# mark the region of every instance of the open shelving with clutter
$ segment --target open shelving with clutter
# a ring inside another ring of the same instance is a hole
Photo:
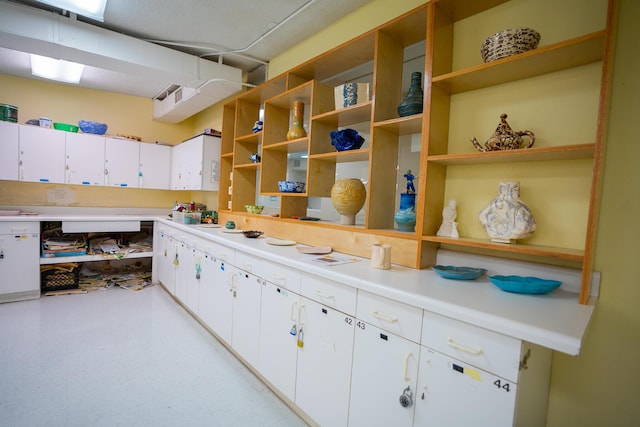
[[[244,227],[258,228],[271,235],[314,245],[330,243],[338,251],[368,257],[373,243],[387,243],[393,246],[392,262],[415,268],[425,268],[434,264],[438,247],[582,269],[581,303],[588,302],[609,90],[613,0],[594,0],[593,9],[577,15],[563,5],[525,0],[438,0],[423,5],[306,62],[237,97],[224,105],[219,209],[222,220],[234,219]],[[495,195],[498,181],[521,181],[522,197],[533,210],[539,227],[531,238],[509,245],[490,242],[480,225],[476,215]],[[367,196],[361,221],[351,226],[332,221],[302,222],[316,198],[327,200],[341,166],[364,165]],[[483,64],[478,47],[487,36],[503,29],[508,18],[522,26],[541,27],[542,39],[538,49]],[[468,139],[487,137],[502,113],[508,113],[513,128],[535,130],[537,140],[533,148],[498,152],[477,152]],[[416,232],[400,232],[393,223],[403,185],[402,172],[407,166],[417,172]],[[399,118],[397,108],[408,85],[411,72],[423,72],[424,112]],[[347,108],[335,107],[334,87],[347,82],[367,82],[370,86],[371,98]],[[330,131],[353,126],[367,136],[365,144],[358,150],[338,152],[330,143]],[[450,198],[457,199],[461,238],[437,237],[443,208]],[[301,173],[307,186],[303,193],[280,193],[276,182],[288,179],[292,154],[305,159]],[[304,101],[306,137],[286,140],[292,101]],[[259,195],[277,200],[276,217],[268,214],[256,215],[246,213],[244,205],[255,204]],[[553,17],[537,19],[533,10],[544,10],[546,3],[556,11]],[[264,129],[255,133],[251,129],[264,112]],[[256,152],[263,158],[256,164],[248,157]]]

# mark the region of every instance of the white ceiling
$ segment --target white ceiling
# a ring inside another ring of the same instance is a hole
[[[79,22],[101,27],[115,33],[153,43],[154,55],[161,56],[156,47],[161,46],[193,56],[238,68],[249,74],[250,81],[259,84],[265,75],[264,65],[272,58],[354,10],[371,0],[162,0],[108,0],[103,23],[76,17],[31,0],[0,0],[0,15],[6,10],[31,13],[36,8],[45,10],[32,15],[37,19],[62,21],[72,23]],[[132,72],[130,67],[114,67],[106,57],[94,58],[83,58],[87,67],[79,86],[152,98],[172,84],[181,84],[157,69],[146,72]],[[29,52],[44,54],[48,49],[53,51],[51,57],[63,57],[62,49],[52,49],[52,45],[43,46],[40,40],[32,40],[24,34],[17,38],[10,28],[14,24],[0,18],[0,73],[31,78]],[[96,43],[96,49],[105,47]]]

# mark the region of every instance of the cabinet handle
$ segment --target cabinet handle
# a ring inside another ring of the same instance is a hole
[[[27,232],[27,228],[26,227],[23,227],[19,228],[11,228],[11,234],[16,233],[25,233]]]
[[[286,276],[282,276],[275,273],[273,273],[272,276],[276,282],[277,281],[279,283],[286,283]]]
[[[242,269],[243,269],[249,272],[253,271],[252,270],[252,264],[246,263],[241,263]]]
[[[474,349],[455,342],[453,339],[449,338],[447,340],[447,344],[451,347],[455,349],[463,351],[472,355],[479,355],[483,353],[483,349],[482,348],[478,348]]]
[[[413,355],[413,353],[411,352],[407,354],[405,358],[404,375],[404,381],[410,381],[410,378],[408,374],[408,370],[409,360]]]
[[[398,322],[399,319],[396,317],[390,317],[380,313],[378,311],[374,311],[373,314],[373,316],[379,319],[387,322],[392,323]]]
[[[226,261],[228,257],[227,256],[226,254],[218,254],[215,256],[219,259]]]
[[[333,295],[327,294],[319,290],[316,290],[316,295],[321,296],[319,297],[327,299],[331,298],[335,298],[335,295]]]
[[[306,311],[306,306],[302,304],[301,304],[298,310],[298,323],[301,328],[304,324],[303,318],[302,315],[303,312]]]
[[[290,320],[296,322],[296,313],[298,305],[298,303],[297,302],[293,302],[291,306]]]

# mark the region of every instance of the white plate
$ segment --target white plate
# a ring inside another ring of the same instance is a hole
[[[270,239],[266,241],[267,244],[279,246],[289,246],[294,245],[297,243],[295,241],[287,240],[274,239]]]
[[[300,253],[309,254],[328,254],[332,252],[332,248],[330,247],[313,247],[301,246],[297,246],[296,248]]]
[[[198,227],[207,228],[218,228],[222,227],[221,225],[217,224],[199,224]]]
[[[221,231],[225,233],[229,233],[236,234],[244,232],[242,231],[244,230],[236,229],[226,229],[226,228]]]

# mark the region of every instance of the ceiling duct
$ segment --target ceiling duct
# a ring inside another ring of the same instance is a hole
[[[164,81],[163,87],[177,86],[182,88],[182,97],[179,102],[166,102],[154,99],[154,119],[174,123],[181,121],[242,89],[242,73],[240,69],[204,59],[81,22],[55,13],[2,1],[0,5],[0,47],[61,59],[103,69],[149,79]]]

